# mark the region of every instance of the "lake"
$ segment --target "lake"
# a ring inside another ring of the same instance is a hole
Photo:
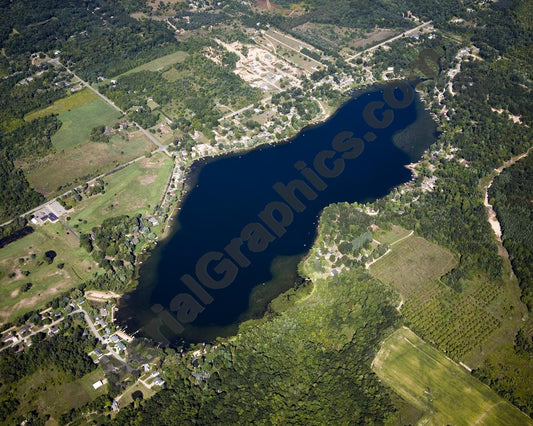
[[[175,220],[172,235],[161,243],[141,269],[138,289],[121,299],[118,320],[132,332],[142,327],[141,333],[156,340],[200,342],[234,334],[240,322],[263,315],[270,300],[293,286],[297,279],[296,266],[312,245],[320,212],[327,205],[337,202],[369,202],[384,196],[393,188],[412,179],[411,172],[404,166],[417,160],[435,139],[436,126],[407,83],[400,82],[398,88],[387,86],[361,94],[349,100],[326,122],[304,129],[287,143],[261,147],[246,153],[199,161],[194,164],[189,177],[190,189]]]

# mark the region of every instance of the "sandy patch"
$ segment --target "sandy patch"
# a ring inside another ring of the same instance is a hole
[[[137,178],[137,180],[141,185],[145,186],[153,184],[156,180],[156,176],[154,175],[151,175],[147,176],[142,176]]]
[[[103,300],[119,298],[121,297],[120,295],[110,291],[106,292],[100,291],[90,290],[85,292],[85,298],[90,300],[94,300],[98,301]]]
[[[14,305],[8,308],[6,308],[0,311],[0,324],[4,323],[8,320],[10,315],[14,312],[21,309],[30,309],[39,303],[42,302],[44,298],[58,294],[62,291],[70,287],[71,287],[71,280],[67,279],[61,281],[55,285],[45,290],[34,296],[25,298]]]

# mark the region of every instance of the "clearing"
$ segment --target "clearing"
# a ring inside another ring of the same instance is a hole
[[[124,73],[119,76],[115,77],[117,79],[122,76],[135,73],[142,71],[159,71],[183,61],[187,56],[189,56],[187,52],[181,51],[177,51],[173,53],[156,59],[132,69]]]
[[[86,251],[80,248],[78,240],[72,235],[59,223],[55,223],[36,227],[34,232],[0,249],[1,258],[0,263],[0,322],[4,322],[33,309],[41,308],[50,300],[57,296],[61,292],[80,284],[98,270],[97,265]],[[54,250],[57,255],[52,264],[48,264],[43,254],[49,250]],[[25,292],[21,289],[27,283],[32,283],[31,288]],[[63,264],[62,269],[57,266]]]
[[[64,98],[58,100],[48,107],[33,111],[25,115],[24,120],[26,121],[30,121],[53,114],[61,114],[82,106],[90,102],[97,100],[98,96],[93,92],[86,88],[82,90]]]
[[[59,114],[58,118],[62,123],[61,127],[56,134],[52,136],[52,142],[55,148],[59,151],[71,149],[89,140],[91,131],[94,127],[104,125],[110,127],[115,121],[121,117],[121,114],[102,99],[99,98],[75,108]]]
[[[61,414],[68,412],[71,408],[78,408],[88,403],[103,394],[107,393],[107,386],[103,386],[96,390],[92,386],[93,383],[105,379],[104,371],[100,367],[80,378],[73,380],[52,364],[49,368],[42,368],[37,371],[17,384],[17,397],[22,403],[18,410],[20,414],[25,414],[33,409],[37,409],[41,415],[50,414],[57,422]]]
[[[443,424],[466,425],[482,424],[487,425],[504,425],[533,424],[526,415],[468,373],[465,369],[455,363],[421,339],[409,329],[404,327],[393,333],[383,344],[373,362],[373,369],[383,381],[406,400],[426,413],[420,424],[445,425]]]
[[[109,143],[88,142],[69,150],[49,155],[31,164],[24,163],[20,164],[28,180],[32,186],[46,197],[57,195],[72,187],[82,184],[94,177],[106,172],[121,164],[125,163],[141,156],[148,151],[153,150],[153,144],[139,131],[128,133],[121,131],[121,135],[116,134],[112,136]]]
[[[401,295],[404,299],[416,295],[424,285],[438,279],[452,269],[456,263],[455,257],[448,251],[422,238],[414,236],[405,238],[410,232],[395,226],[392,231],[384,233],[380,232],[375,235],[375,239],[382,243],[391,245],[391,253],[376,261],[370,268],[371,274],[382,281],[393,286]]]

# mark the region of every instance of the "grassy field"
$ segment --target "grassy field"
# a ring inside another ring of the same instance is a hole
[[[426,343],[406,327],[398,330],[385,341],[373,362],[373,369],[384,382],[405,399],[426,413],[421,423],[439,425],[451,424],[456,425],[471,425],[475,424],[492,425],[508,425],[533,424],[528,417],[472,376],[464,369],[447,358],[443,354]]]
[[[161,57],[130,70],[121,75],[126,75],[131,74],[142,71],[158,71],[182,61],[188,56],[188,53],[182,51],[178,51],[171,54]],[[121,76],[115,77],[117,78]]]
[[[62,114],[91,102],[97,100],[98,96],[93,92],[86,88],[69,96],[58,100],[48,107],[33,111],[25,115],[24,120],[29,121],[52,114]]]
[[[410,232],[395,226],[391,232],[376,235],[375,238],[382,243],[392,244],[392,252],[376,262],[370,268],[370,273],[382,281],[391,285],[405,298],[416,295],[424,285],[436,280],[453,268],[456,263],[455,257],[448,251],[422,238],[414,236],[408,237],[396,243],[395,242],[407,236]]]
[[[408,236],[412,232],[401,227],[393,224],[390,230],[379,229],[373,234],[374,239],[378,241],[382,244],[389,244],[394,243],[403,238]]]
[[[71,218],[69,225],[81,231],[86,231],[99,224],[107,217],[123,214],[134,215],[140,213],[145,214],[151,212],[154,206],[159,203],[172,169],[172,160],[162,153],[158,153],[150,158],[146,158],[119,171],[103,179],[107,183],[105,194],[100,194],[84,200],[75,207],[75,211],[70,214]]]
[[[33,187],[47,197],[59,194],[72,187],[83,183],[98,175],[108,171],[117,166],[139,157],[147,151],[153,150],[154,145],[139,131],[131,133],[123,133],[125,140],[117,135],[112,137],[110,143],[102,143],[88,142],[69,150],[49,155],[34,163],[21,165],[27,178]]]
[[[86,251],[80,248],[78,241],[73,235],[67,234],[67,230],[59,223],[37,227],[33,233],[0,249],[0,322],[4,322],[25,312],[42,307],[59,293],[80,284],[97,270],[97,266]],[[51,265],[44,260],[44,253],[49,250],[53,250],[58,254]],[[21,292],[21,287],[28,282],[32,283],[31,289],[26,292]],[[64,266],[61,270],[57,266],[64,262]],[[24,276],[24,271],[29,271],[28,275]]]
[[[40,370],[22,380],[17,387],[17,396],[22,403],[19,409],[20,414],[24,414],[36,408],[42,415],[49,414],[57,421],[62,413],[68,412],[70,409],[81,407],[97,397],[107,392],[107,386],[103,386],[96,390],[93,389],[92,384],[105,378],[104,373],[100,367],[79,379],[73,381],[67,377],[64,373],[52,365],[48,368]]]
[[[62,122],[62,126],[56,134],[52,136],[52,143],[58,151],[67,150],[71,149],[89,140],[91,130],[95,127],[101,125],[111,126],[117,119],[121,117],[121,113],[116,110],[103,100],[98,98],[66,112],[61,113],[58,118]]]
[[[141,391],[143,395],[143,400],[151,398],[156,393],[153,389],[148,388],[141,383],[137,382],[123,393],[119,401],[119,407],[125,407],[133,402],[132,394],[136,391]]]

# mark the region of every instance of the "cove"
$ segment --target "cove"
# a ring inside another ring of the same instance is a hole
[[[171,236],[161,243],[141,269],[138,288],[121,299],[117,320],[131,331],[141,329],[141,334],[159,340],[153,329],[172,342],[183,340],[190,342],[208,341],[235,333],[239,322],[262,315],[269,300],[286,290],[296,281],[296,264],[308,250],[315,237],[318,218],[323,207],[336,202],[368,202],[383,197],[393,188],[411,179],[411,172],[404,166],[418,159],[435,139],[435,125],[410,87],[404,83],[411,90],[410,94],[392,86],[374,89],[349,100],[328,120],[316,126],[306,128],[286,143],[258,148],[247,153],[199,161],[194,164],[189,177],[190,191],[183,202]],[[172,326],[171,319],[180,325]]]

